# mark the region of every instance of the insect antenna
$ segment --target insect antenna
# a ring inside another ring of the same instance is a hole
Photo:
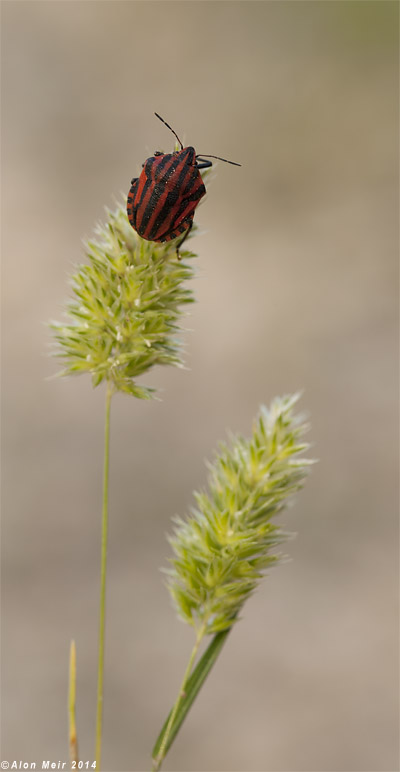
[[[201,153],[197,154],[196,153],[196,158],[200,158],[198,157],[205,158],[214,158],[233,165],[240,166],[241,166],[241,164],[225,159],[222,158],[214,155],[207,155]]]
[[[181,151],[183,149],[183,145],[181,141],[176,133],[168,123],[156,112],[155,113],[156,117],[168,127],[174,135],[178,141],[181,147]]]

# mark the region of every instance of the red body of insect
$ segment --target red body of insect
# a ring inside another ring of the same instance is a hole
[[[156,113],[157,117],[175,134],[182,149],[169,154],[157,152],[144,163],[140,177],[132,180],[127,202],[127,212],[129,221],[134,230],[144,239],[157,242],[167,242],[183,234],[182,239],[178,246],[177,251],[189,234],[192,225],[195,210],[200,200],[205,195],[206,190],[199,170],[213,165],[210,161],[204,161],[197,156],[194,148],[190,146],[185,148],[171,127]]]

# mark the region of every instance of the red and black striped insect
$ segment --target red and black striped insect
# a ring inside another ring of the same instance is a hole
[[[159,151],[145,161],[140,177],[132,179],[127,201],[127,212],[129,221],[133,229],[144,239],[157,242],[167,242],[181,235],[184,235],[177,247],[178,258],[180,248],[189,234],[193,224],[194,212],[200,200],[207,192],[199,170],[211,167],[213,162],[203,159],[203,154],[197,154],[192,146],[184,147],[177,134],[161,116],[154,114],[170,129],[177,139],[181,149],[169,154],[165,154]],[[214,158],[238,166],[239,164],[211,155],[206,155],[205,158]]]

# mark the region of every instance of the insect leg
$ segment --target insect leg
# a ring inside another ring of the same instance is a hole
[[[192,217],[189,226],[180,242],[179,243],[176,248],[176,252],[178,260],[180,260],[181,259],[180,252],[182,245],[189,235],[191,230],[193,226],[193,215]]]

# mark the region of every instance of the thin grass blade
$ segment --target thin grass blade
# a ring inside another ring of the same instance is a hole
[[[168,742],[165,749],[165,753],[168,751],[188,712],[210,671],[215,663],[222,649],[231,628],[216,634],[215,634],[206,650],[199,661],[188,681],[185,696],[182,701],[176,716],[176,718],[171,730]],[[156,760],[171,713],[171,711],[167,717],[153,749],[152,757]]]

